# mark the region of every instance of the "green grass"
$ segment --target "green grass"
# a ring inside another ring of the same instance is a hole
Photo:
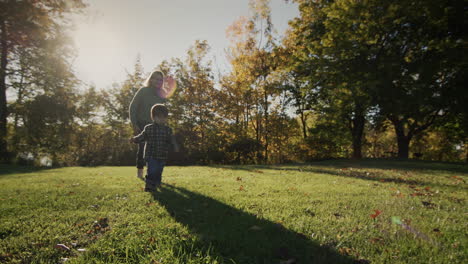
[[[0,166],[0,262],[11,263],[282,263],[467,263],[467,190],[468,170],[467,165],[415,162],[376,161],[330,161],[299,165],[257,166],[166,167],[163,176],[164,187],[154,194],[142,192],[143,183],[135,177],[136,169],[128,167],[63,168],[44,170],[6,166]],[[63,243],[69,250],[56,247]]]

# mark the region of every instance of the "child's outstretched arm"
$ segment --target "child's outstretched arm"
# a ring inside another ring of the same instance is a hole
[[[145,141],[146,130],[146,126],[145,128],[141,133],[136,136],[133,137],[129,140],[133,143],[140,143]]]

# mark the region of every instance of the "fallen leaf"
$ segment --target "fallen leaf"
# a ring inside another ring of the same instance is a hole
[[[384,244],[383,238],[379,237],[374,237],[376,238],[371,238],[369,241],[374,244]]]
[[[379,216],[382,212],[383,211],[377,210],[373,210],[376,212],[374,214],[370,214],[370,216],[373,220],[374,219]]]
[[[459,176],[452,176],[452,179],[453,177],[456,181],[456,183],[459,183],[463,181],[465,184],[465,180]]]
[[[340,254],[347,255],[351,255],[352,253],[352,249],[347,247],[341,247],[343,248],[339,248],[339,250]]]
[[[54,248],[65,250],[70,250],[70,248],[63,244],[58,244],[54,246],[56,247]]]
[[[237,177],[236,180],[238,181],[242,181],[242,178],[241,177]]]
[[[245,188],[241,185],[239,188],[239,191],[243,191],[244,189]]]

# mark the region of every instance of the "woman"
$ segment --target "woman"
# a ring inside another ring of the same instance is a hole
[[[165,80],[164,74],[160,71],[153,71],[143,84],[143,87],[138,90],[131,102],[129,111],[130,113],[130,120],[134,130],[135,135],[140,134],[145,126],[153,122],[151,118],[151,108],[156,104],[163,104],[167,100],[161,96],[161,91],[163,90],[164,78]],[[145,162],[143,157],[144,147],[144,142],[138,144],[137,159],[137,177],[143,180],[143,174]]]

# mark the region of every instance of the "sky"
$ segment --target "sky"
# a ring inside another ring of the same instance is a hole
[[[249,0],[98,0],[88,0],[89,5],[86,14],[74,17],[76,27],[72,34],[77,53],[72,63],[78,78],[88,84],[94,84],[99,89],[104,89],[116,82],[122,82],[126,76],[126,72],[132,72],[138,54],[146,73],[151,71],[164,60],[169,60],[173,58],[185,58],[187,50],[198,40],[207,40],[212,49],[208,57],[212,59],[214,68],[224,73],[228,68],[228,64],[225,54],[225,50],[230,43],[226,35],[226,28],[241,16],[248,16],[252,13],[249,9]],[[297,5],[280,0],[270,0],[272,22],[279,36],[283,35],[288,26],[288,21],[299,14]]]

